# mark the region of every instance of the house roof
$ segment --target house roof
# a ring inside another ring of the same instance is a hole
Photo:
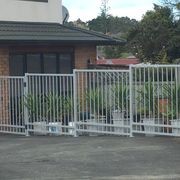
[[[108,45],[125,44],[126,41],[123,39],[118,39],[99,33],[92,31],[82,29],[68,26],[59,24],[57,23],[46,23],[18,22],[12,22],[0,21],[0,43],[19,42],[39,42],[68,43],[90,43],[98,45]]]
[[[135,64],[139,64],[139,59],[135,58],[120,58],[118,59],[105,59],[97,60],[96,63],[97,65],[116,66],[128,66],[132,64],[135,65]]]

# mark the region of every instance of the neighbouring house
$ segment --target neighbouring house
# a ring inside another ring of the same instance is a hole
[[[131,65],[135,65],[140,63],[140,60],[138,58],[132,57],[134,58],[127,58],[111,59],[99,59],[94,63],[96,64],[90,63],[89,62],[89,66],[90,68],[101,69],[129,69],[130,64]]]
[[[73,68],[80,69],[86,69],[88,66],[88,61],[95,65],[96,61],[96,47],[102,45],[108,45],[125,44],[124,40],[117,39],[101,34],[94,32],[73,27],[66,26],[62,24],[63,20],[62,13],[62,4],[61,0],[1,0],[0,3],[0,75],[22,76],[26,73],[72,73]]]

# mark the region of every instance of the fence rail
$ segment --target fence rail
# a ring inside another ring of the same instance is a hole
[[[27,114],[26,113],[27,131],[32,132],[36,134],[60,134],[58,135],[65,134],[74,135],[72,129],[74,125],[73,96],[73,75],[61,75],[53,74],[55,75],[35,74],[26,74],[27,86],[27,90],[25,96],[25,106]]]
[[[132,111],[133,117],[133,132],[136,133],[150,134],[157,135],[161,135],[180,136],[180,66],[176,65],[160,65],[156,66],[153,65],[149,66],[132,66],[132,91],[133,107]]]
[[[28,135],[34,134],[41,135],[69,135],[73,136],[84,135],[116,135],[131,136],[136,134],[172,136],[180,136],[180,65],[132,65],[129,70],[74,70],[73,74],[27,74],[23,77],[0,76],[0,132],[5,133]]]
[[[7,77],[3,76],[5,77],[0,77],[0,132],[15,134],[25,134],[24,117],[24,110],[23,101],[22,96],[23,98],[24,85],[23,87],[24,78],[22,77]]]
[[[75,96],[76,108],[75,113],[76,111],[76,116],[77,132],[84,132],[94,134],[108,134],[129,135],[130,131],[129,114],[129,71],[119,71],[89,70],[91,71],[85,70],[76,70],[75,72],[76,80],[75,84],[76,92]]]

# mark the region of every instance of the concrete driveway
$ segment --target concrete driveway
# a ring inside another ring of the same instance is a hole
[[[105,137],[81,137],[77,138],[65,137],[24,137],[0,134],[0,180],[92,180],[90,179],[99,180],[118,180],[135,179],[139,180],[152,179],[180,179],[180,138],[160,137],[137,137],[133,138],[104,136]]]

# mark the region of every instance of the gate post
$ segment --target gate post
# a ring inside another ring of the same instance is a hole
[[[28,109],[26,105],[25,104],[28,93],[28,81],[27,74],[25,74],[24,79],[24,116],[25,128],[25,132],[26,136],[29,136],[29,129],[28,131],[29,127],[29,123],[28,120],[29,122],[28,113]]]
[[[73,89],[74,103],[74,137],[78,137],[77,126],[77,84],[76,75],[76,71],[74,68],[73,73],[73,85],[74,89]]]
[[[133,137],[133,93],[132,95],[133,87],[133,72],[132,65],[130,65],[129,70],[129,82],[130,96],[130,137]]]

